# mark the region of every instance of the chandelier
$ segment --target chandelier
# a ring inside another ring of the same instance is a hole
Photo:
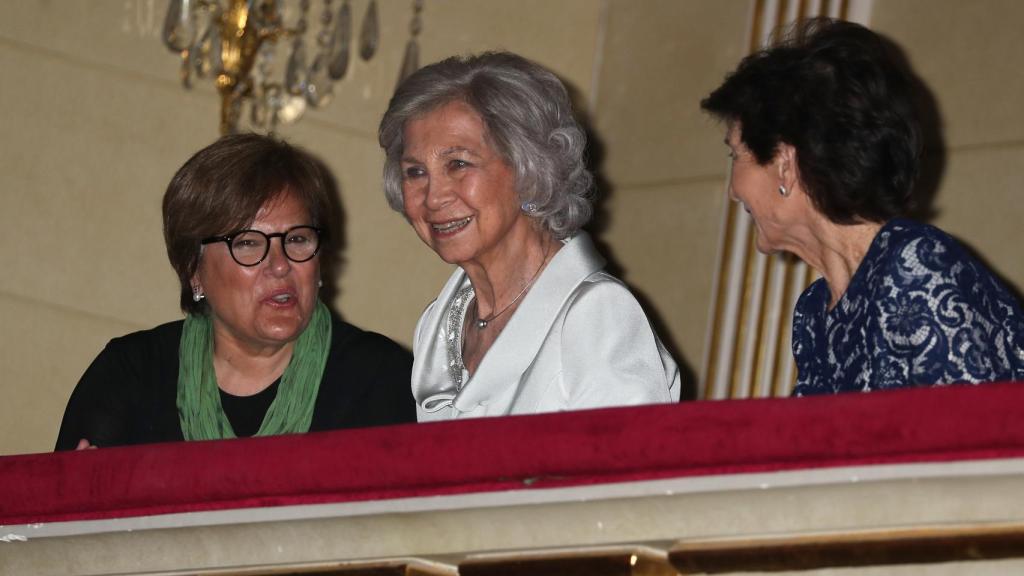
[[[349,69],[354,43],[358,57],[368,62],[376,55],[380,40],[380,24],[376,0],[369,0],[356,37],[353,28],[353,16],[350,1],[321,0],[315,11],[310,0],[291,2],[284,0],[169,0],[162,36],[166,46],[181,57],[181,80],[185,88],[191,88],[194,79],[213,78],[221,99],[220,131],[223,135],[237,132],[242,118],[246,116],[252,128],[273,133],[279,125],[296,122],[309,107],[319,108],[331,101],[334,83],[343,79]],[[423,0],[413,0],[413,19],[398,82],[418,68],[418,46]],[[316,28],[310,40],[306,35]]]

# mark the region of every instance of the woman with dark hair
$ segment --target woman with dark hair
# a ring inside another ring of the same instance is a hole
[[[68,402],[56,446],[59,450],[181,440],[197,440],[294,433],[414,421],[415,414],[408,387],[411,359],[405,350],[381,335],[363,331],[332,316],[319,298],[321,254],[328,253],[332,235],[329,198],[319,166],[308,154],[270,137],[248,134],[227,136],[195,154],[174,176],[163,199],[164,233],[169,259],[179,278],[181,307],[187,318],[112,340],[86,371]]]
[[[920,130],[912,100],[912,76],[891,44],[865,27],[845,22],[816,18],[795,28],[780,44],[747,57],[700,106],[725,122],[732,166],[729,194],[753,216],[760,252],[789,251],[802,259],[822,275],[800,297],[794,315],[793,349],[798,369],[796,395],[884,389],[911,386],[1024,379],[1024,318],[1020,305],[987,268],[939,229],[902,218],[910,207],[921,147]]]
[[[591,216],[592,177],[584,165],[585,134],[575,119],[566,89],[550,71],[511,53],[489,53],[465,58],[450,58],[419,70],[399,86],[380,125],[379,140],[386,153],[383,190],[391,207],[404,215],[420,238],[444,261],[458,266],[437,298],[422,315],[415,332],[412,386],[420,420],[530,413],[677,400],[681,391],[678,367],[659,340],[635,298],[622,283],[603,271],[604,262],[581,227]]]

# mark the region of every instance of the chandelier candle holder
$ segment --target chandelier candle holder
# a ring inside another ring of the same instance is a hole
[[[169,0],[162,36],[166,46],[181,57],[181,80],[185,88],[190,89],[195,78],[213,78],[221,99],[220,131],[223,135],[237,132],[242,118],[247,115],[252,128],[273,133],[279,125],[296,122],[309,107],[324,107],[332,99],[334,83],[344,78],[349,70],[354,40],[351,0],[320,0],[314,13],[311,0],[288,2],[284,0]],[[359,28],[356,51],[363,60],[369,62],[377,53],[380,42],[379,13],[376,0],[369,0]],[[415,29],[409,42],[413,45],[419,32],[422,0],[414,0]],[[309,23],[311,13],[318,15],[315,35],[309,40],[306,35],[314,26]],[[408,62],[404,61],[400,80],[407,75]],[[278,52],[287,52],[287,58],[281,58]]]

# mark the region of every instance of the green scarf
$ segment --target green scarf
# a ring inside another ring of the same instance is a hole
[[[177,406],[182,432],[186,440],[202,440],[232,438],[236,437],[231,425],[223,411],[213,363],[213,335],[212,322],[207,315],[186,315],[179,350],[179,369],[177,391]],[[281,378],[276,396],[269,408],[256,435],[260,436],[307,432],[311,423],[314,406],[331,342],[331,319],[326,307],[319,299],[309,324],[295,343],[291,359]]]

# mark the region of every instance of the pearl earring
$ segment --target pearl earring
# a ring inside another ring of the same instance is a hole
[[[193,298],[194,302],[198,303],[205,298],[205,294],[201,290],[199,286],[193,286]]]

